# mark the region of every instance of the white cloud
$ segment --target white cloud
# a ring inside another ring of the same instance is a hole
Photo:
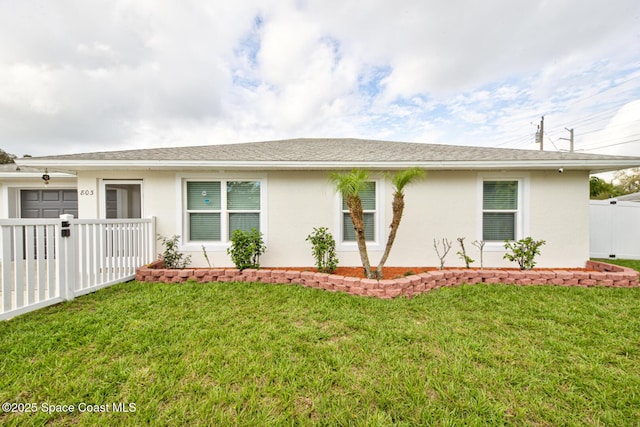
[[[586,148],[603,147],[592,151],[607,154],[631,154],[636,156],[640,156],[640,100],[629,103],[620,108],[601,131],[595,132],[590,134],[585,137]]]
[[[338,0],[279,0],[234,2],[123,0],[73,1],[26,0],[0,3],[0,148],[19,155],[26,153],[38,155],[135,147],[216,143],[291,137],[349,136],[536,149],[532,137],[540,116],[545,114],[549,138],[563,148],[564,127],[576,127],[577,147],[593,147],[633,138],[637,128],[631,105],[640,98],[640,5],[634,0],[615,0],[607,2],[557,1],[432,1],[410,0],[361,2]],[[607,146],[605,152],[632,152],[634,143]]]

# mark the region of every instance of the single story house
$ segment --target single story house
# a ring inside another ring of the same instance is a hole
[[[156,217],[157,232],[163,236],[180,235],[180,250],[192,256],[193,266],[206,266],[203,247],[215,267],[233,267],[226,252],[233,229],[257,227],[264,235],[267,251],[260,260],[263,267],[313,266],[311,247],[305,239],[315,227],[326,226],[336,239],[340,266],[359,266],[360,260],[348,212],[329,180],[329,173],[360,168],[370,171],[371,183],[363,197],[369,256],[374,266],[383,252],[392,215],[393,188],[389,174],[412,166],[426,169],[426,179],[406,187],[406,209],[387,266],[435,266],[439,264],[433,241],[446,238],[454,244],[445,262],[448,267],[465,265],[456,253],[459,249],[456,239],[464,236],[468,255],[479,261],[479,254],[472,241],[485,241],[484,266],[516,266],[504,259],[504,241],[530,237],[547,241],[537,259],[539,267],[582,267],[589,256],[589,174],[640,166],[640,158],[614,156],[368,140],[323,138],[319,139],[297,139],[236,144],[146,149],[16,159],[20,172],[3,172],[1,209],[7,218],[52,213],[56,202],[61,210],[69,209],[65,193],[75,188],[78,218],[109,218]],[[42,175],[49,175],[48,185],[44,185]]]

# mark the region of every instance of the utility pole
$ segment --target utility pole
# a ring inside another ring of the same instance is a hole
[[[568,138],[559,138],[562,140],[568,140],[570,143],[570,152],[574,153],[574,131],[573,127],[572,129],[564,128],[570,133],[570,137]]]
[[[541,119],[540,125],[538,126],[538,130],[536,133],[536,143],[540,143],[540,151],[543,151],[543,147],[544,129],[544,116],[542,116]]]

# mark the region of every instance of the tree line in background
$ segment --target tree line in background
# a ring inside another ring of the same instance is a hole
[[[0,148],[0,164],[11,164],[15,163],[15,159],[18,157],[16,155],[8,153]],[[32,157],[31,155],[27,154],[26,154],[22,157]]]
[[[18,157],[16,156],[8,153],[1,149],[0,150],[0,164],[8,164],[15,163],[14,160]]]
[[[628,194],[640,192],[640,168],[635,168],[618,172],[610,182],[595,176],[590,177],[590,198],[593,200],[600,200],[617,197]]]

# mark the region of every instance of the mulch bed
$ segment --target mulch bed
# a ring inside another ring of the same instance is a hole
[[[437,271],[438,267],[384,267],[383,271],[385,279],[392,279],[404,277],[409,275],[422,273],[428,271]],[[364,269],[361,266],[357,267],[338,267],[333,274],[348,277],[364,278]],[[308,271],[317,272],[318,270],[314,267],[263,267],[273,270],[277,269],[299,271]],[[536,268],[535,271],[548,271],[552,270],[577,271],[594,272],[594,270],[583,268]],[[519,268],[499,268],[485,267],[485,269],[496,270],[519,271]],[[445,269],[450,269],[461,270],[466,269],[463,267],[449,268],[445,267]],[[479,270],[479,268],[472,268],[472,270]]]

